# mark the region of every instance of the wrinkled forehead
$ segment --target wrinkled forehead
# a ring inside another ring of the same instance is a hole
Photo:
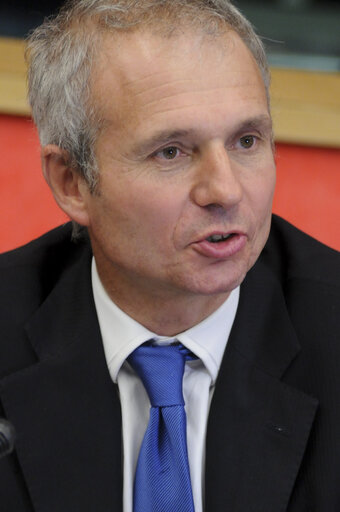
[[[94,70],[94,74],[101,76],[110,68],[115,72],[117,79],[128,80],[136,78],[141,78],[148,73],[148,69],[151,65],[164,59],[165,66],[175,56],[178,60],[178,67],[195,56],[195,63],[199,58],[204,56],[207,48],[214,48],[215,54],[220,56],[221,62],[232,49],[234,41],[238,36],[230,29],[217,36],[210,36],[201,32],[189,30],[166,37],[160,33],[155,33],[147,29],[140,29],[133,31],[127,31],[120,34],[113,34],[109,33],[103,34],[100,50]]]
[[[262,81],[260,70],[252,54],[237,34],[232,29],[226,29],[224,33],[212,36],[201,32],[189,30],[168,37],[146,30],[138,30],[124,33],[118,36],[109,34],[104,36],[92,78],[92,94],[95,101],[104,111],[117,101],[117,111],[125,106],[125,114],[129,106],[133,107],[135,100],[156,101],[157,97],[163,100],[175,90],[195,94],[196,90],[208,89],[216,90],[224,86],[227,78],[229,86],[242,86],[242,77],[253,80],[257,87]],[[263,93],[265,96],[265,89],[263,85]]]

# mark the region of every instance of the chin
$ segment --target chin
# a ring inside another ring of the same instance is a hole
[[[193,294],[209,296],[218,295],[228,294],[242,283],[246,275],[247,271],[239,272],[235,273],[235,275],[230,275],[230,272],[225,271],[217,276],[208,276],[205,278],[201,275],[195,280],[188,284],[188,288]]]

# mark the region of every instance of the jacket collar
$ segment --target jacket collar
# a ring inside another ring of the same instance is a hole
[[[260,260],[249,273],[241,286],[240,303],[217,382],[208,422],[206,466],[206,509],[221,512],[232,510],[243,512],[262,510],[286,510],[305,449],[318,404],[317,400],[289,386],[280,380],[292,361],[299,355],[300,347],[288,313],[281,285],[276,276]]]

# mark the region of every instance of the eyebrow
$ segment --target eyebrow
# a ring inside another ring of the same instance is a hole
[[[133,149],[136,153],[140,154],[144,154],[152,151],[155,147],[160,146],[176,139],[184,138],[190,135],[190,130],[169,130],[165,129],[155,133],[149,138],[147,140],[137,143]]]
[[[182,139],[195,135],[195,130],[178,129],[170,130],[165,129],[154,133],[151,137],[144,141],[139,142],[133,147],[133,151],[138,154],[142,155],[151,151],[158,147],[171,141],[175,141],[177,139]],[[272,133],[272,120],[269,114],[267,115],[262,115],[253,117],[240,122],[240,123],[233,128],[232,135],[227,138],[232,138],[248,130],[258,130],[261,132],[268,132]]]
[[[234,135],[249,130],[258,130],[264,132],[269,131],[271,132],[273,127],[272,124],[272,120],[269,114],[267,115],[262,115],[247,119],[238,124],[234,130]]]

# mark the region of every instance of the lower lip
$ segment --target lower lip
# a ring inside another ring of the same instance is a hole
[[[193,244],[196,251],[202,255],[210,258],[223,260],[231,257],[236,254],[243,249],[246,243],[246,235],[241,234],[237,234],[226,240],[215,243],[210,242],[206,240],[203,240],[194,244]]]

